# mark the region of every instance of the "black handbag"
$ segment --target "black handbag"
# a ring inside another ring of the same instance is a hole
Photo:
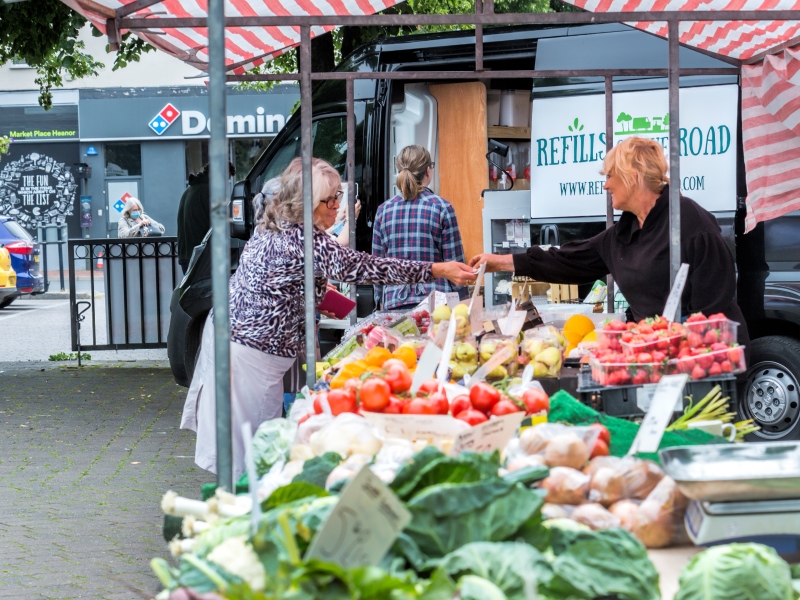
[[[140,235],[143,237],[158,237],[162,236],[161,230],[151,225],[148,225],[140,228]]]

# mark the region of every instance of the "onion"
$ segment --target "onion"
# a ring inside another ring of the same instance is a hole
[[[588,496],[590,501],[599,503],[607,507],[625,497],[625,487],[623,475],[615,469],[610,467],[602,467],[595,472],[591,477]]]
[[[629,531],[632,531],[635,523],[636,517],[639,507],[637,503],[629,499],[623,499],[613,504],[609,509],[609,511],[620,519],[620,526]]]
[[[521,434],[519,444],[523,452],[530,455],[543,453],[548,445],[545,429],[536,426],[525,429]]]
[[[547,465],[553,467],[557,466],[568,467],[575,469],[581,469],[585,464],[589,457],[589,451],[585,443],[576,435],[572,433],[566,433],[554,437],[547,445],[545,452],[545,461]]]
[[[510,472],[529,467],[545,467],[544,459],[538,455],[522,455],[515,458],[508,462],[505,469]]]
[[[589,478],[579,471],[571,468],[563,467],[555,467],[551,469],[549,476],[542,481],[540,485],[541,488],[547,490],[546,502],[556,504],[564,504],[575,505],[582,504],[586,499],[586,494]]]
[[[589,503],[576,507],[571,516],[572,519],[589,527],[594,530],[609,529],[620,526],[620,519],[599,504],[593,503]]]
[[[632,531],[635,536],[648,548],[660,548],[668,546],[672,539],[675,530],[672,513],[657,502],[652,500],[645,500],[638,508]]]
[[[544,519],[558,519],[569,518],[569,514],[562,506],[554,504],[545,503],[542,507],[541,512]]]

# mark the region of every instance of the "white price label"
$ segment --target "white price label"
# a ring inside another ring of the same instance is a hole
[[[688,374],[666,375],[660,380],[652,397],[651,403],[630,449],[628,453],[630,455],[640,452],[653,453],[657,451],[665,430],[675,409],[677,402],[681,400],[684,388],[688,379]]]
[[[447,304],[451,309],[460,303],[460,298],[458,292],[446,292],[446,300]]]
[[[419,360],[413,376],[412,383],[410,390],[412,397],[422,384],[425,381],[433,377],[440,362],[442,357],[442,349],[437,346],[434,342],[427,343]]]
[[[444,343],[437,373],[437,378],[442,385],[448,381],[449,367],[450,360],[453,349],[456,329],[456,316],[455,311],[452,311],[447,332],[447,336]]]
[[[313,558],[334,563],[346,568],[375,565],[379,563],[411,518],[410,513],[393,493],[366,465],[345,487],[341,493],[338,502],[313,540],[305,556],[306,560]]]
[[[525,413],[517,412],[499,417],[494,417],[481,424],[459,433],[455,438],[451,454],[456,455],[467,450],[478,452],[490,452],[504,447],[519,428],[520,424],[525,417]]]
[[[686,263],[682,263],[669,294],[662,316],[669,321],[674,321],[679,308],[682,295],[688,277],[689,265]]]

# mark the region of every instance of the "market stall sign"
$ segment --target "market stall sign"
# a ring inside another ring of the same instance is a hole
[[[648,410],[629,450],[628,454],[633,455],[637,453],[655,453],[658,449],[665,430],[679,402],[682,404],[683,391],[688,380],[688,374],[664,375],[657,385]]]
[[[75,140],[79,137],[78,114],[78,105],[55,105],[49,112],[38,106],[14,106],[0,107],[0,136],[6,135],[14,139],[14,143],[23,142],[39,142],[47,140]]]
[[[600,174],[606,147],[604,94],[551,98],[538,98],[533,101],[531,152],[531,218],[597,216],[606,214],[605,177]],[[680,89],[680,181],[682,193],[696,201],[709,211],[731,211],[736,209],[736,163],[738,86],[724,85]],[[669,114],[667,89],[613,94],[614,145],[633,135],[655,140],[662,146],[667,157],[669,152]]]

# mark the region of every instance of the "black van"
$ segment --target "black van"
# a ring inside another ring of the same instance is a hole
[[[758,225],[754,231],[744,236],[744,200],[746,192],[740,134],[738,137],[736,180],[737,204],[715,214],[735,256],[739,273],[737,298],[746,318],[751,338],[751,366],[739,397],[742,418],[754,418],[762,428],[757,437],[764,440],[800,439],[800,242],[800,212]],[[535,69],[667,68],[667,41],[621,24],[603,25],[493,28],[484,31],[484,69],[495,71]],[[379,205],[394,194],[393,155],[397,145],[408,138],[398,135],[395,113],[410,93],[424,91],[424,80],[359,80],[355,80],[356,158],[354,176],[363,210],[357,224],[356,247],[362,251],[370,251],[372,221]],[[474,33],[467,31],[384,39],[359,48],[342,62],[338,71],[474,70]],[[177,382],[188,386],[199,347],[203,321],[211,305],[208,252],[200,255],[173,299],[169,343],[170,362]],[[236,265],[237,247],[247,240],[253,227],[251,201],[265,181],[280,174],[293,158],[300,155],[300,114],[295,114],[258,160],[248,176],[233,187],[232,202],[242,205],[244,218],[232,223],[232,270]],[[313,155],[330,161],[346,178],[346,97],[344,81],[321,82],[313,96]],[[489,89],[531,90],[534,97],[603,93],[603,78],[497,79],[486,82]],[[606,227],[603,216],[532,221],[531,239],[538,240],[540,231],[556,232],[561,243],[590,237]],[[689,48],[680,48],[681,68],[730,67],[727,63]],[[615,92],[667,88],[666,78],[615,78]],[[739,84],[736,74],[681,77],[681,87]],[[359,314],[372,311],[371,286],[359,287]]]

